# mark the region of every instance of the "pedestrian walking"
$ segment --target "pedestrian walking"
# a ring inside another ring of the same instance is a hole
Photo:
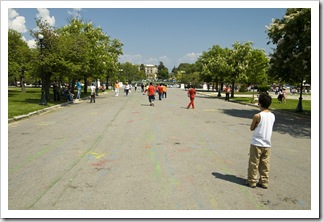
[[[90,103],[92,103],[92,101],[95,103],[96,87],[94,83],[93,84],[92,82],[91,91],[91,98]]]
[[[224,91],[225,91],[226,94],[225,101],[229,101],[229,96],[231,92],[231,89],[229,85],[227,85]]]
[[[157,87],[156,91],[157,91],[159,98],[159,100],[162,100],[163,91],[162,86],[162,84],[159,84]]]
[[[144,91],[147,92],[150,105],[150,106],[154,106],[155,94],[155,88],[152,83],[151,81],[150,84],[146,90]]]
[[[137,84],[136,82],[134,88],[135,86],[135,92],[137,92]]]
[[[76,98],[77,99],[81,100],[80,99],[81,95],[81,91],[82,87],[80,81],[80,79],[78,79],[78,81],[76,85],[78,90]]]
[[[124,91],[125,91],[126,95],[127,97],[130,90],[130,85],[127,83],[126,83]]]
[[[162,85],[163,91],[163,98],[167,98],[167,88],[165,84]]]
[[[254,115],[250,128],[253,133],[250,144],[250,149],[248,167],[248,177],[246,182],[249,187],[254,188],[257,186],[266,189],[268,188],[269,178],[270,165],[271,143],[271,139],[273,127],[275,120],[275,116],[269,109],[270,104],[271,106],[272,98],[266,93],[264,93],[259,96],[258,104],[261,112]],[[259,180],[258,177],[258,172],[259,174]]]
[[[144,84],[142,82],[141,87],[141,92],[144,92]]]
[[[114,86],[115,90],[115,96],[118,96],[119,94],[119,90],[120,86],[118,81],[117,80]]]
[[[187,95],[190,99],[190,102],[187,107],[188,110],[192,104],[192,109],[196,108],[195,107],[194,104],[195,94],[196,96],[196,91],[194,87],[195,86],[190,86],[188,92],[187,91]]]

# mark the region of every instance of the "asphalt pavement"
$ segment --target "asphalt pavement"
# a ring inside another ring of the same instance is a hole
[[[253,114],[260,112],[256,107],[234,103],[198,94],[195,100],[196,109],[185,109],[190,100],[183,89],[168,88],[167,97],[159,101],[157,95],[154,107],[149,106],[148,97],[140,92],[132,92],[127,96],[122,93],[116,98],[112,92],[98,96],[95,104],[86,100],[60,107],[24,120],[8,123],[8,210],[311,210],[311,119],[275,111],[276,119],[272,140],[272,148],[270,181],[268,189],[257,188],[253,189],[244,185],[247,173],[249,144],[252,133],[249,128]]]

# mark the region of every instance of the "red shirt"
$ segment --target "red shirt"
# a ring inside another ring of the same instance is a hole
[[[151,85],[149,86],[147,92],[148,90],[148,96],[156,95],[155,94],[155,90],[154,86]]]
[[[187,93],[188,96],[193,99],[195,98],[196,90],[194,88],[190,88]]]

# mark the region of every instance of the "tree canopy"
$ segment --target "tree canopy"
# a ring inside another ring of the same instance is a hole
[[[269,27],[267,27],[267,33],[270,40],[268,44],[271,42],[277,46],[272,55],[271,56],[269,70],[269,75],[274,78],[286,82],[294,84],[299,84],[301,88],[299,102],[297,108],[298,111],[302,111],[302,93],[303,81],[310,83],[311,81],[311,8],[292,8],[287,10],[285,16],[281,19],[275,19]]]

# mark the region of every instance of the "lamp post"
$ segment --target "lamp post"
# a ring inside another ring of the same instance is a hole
[[[42,105],[47,105],[47,103],[45,95],[44,86],[44,82],[42,82],[42,92],[41,99],[39,104]],[[43,60],[43,41],[44,37],[41,33],[40,35],[39,33],[38,38],[40,42],[40,48],[41,56],[41,60]],[[44,75],[43,64],[41,64],[41,76],[42,80],[44,80],[43,75]]]
[[[300,95],[298,103],[296,110],[298,112],[303,112],[302,100],[303,98],[302,99],[303,84],[306,85],[304,83],[306,82],[304,81],[301,82]]]

